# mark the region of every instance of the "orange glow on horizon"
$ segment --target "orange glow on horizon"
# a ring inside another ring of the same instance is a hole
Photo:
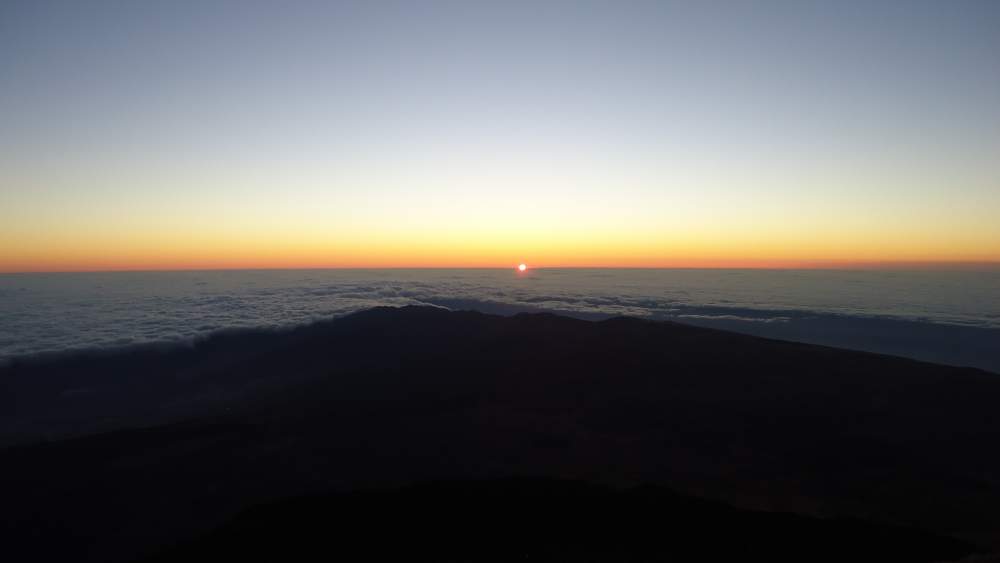
[[[660,230],[641,228],[600,231],[560,227],[510,229],[467,228],[415,229],[331,230],[320,228],[252,228],[214,232],[194,229],[85,232],[76,235],[66,232],[27,233],[16,238],[0,239],[0,272],[263,269],[383,268],[508,268],[510,264],[521,265],[520,256],[531,255],[533,268],[737,268],[770,269],[1000,269],[1000,248],[990,246],[974,232],[948,239],[914,231],[878,238],[862,232],[848,234],[815,230],[800,236],[801,230],[745,229],[721,224],[713,228]]]
[[[226,257],[199,257],[158,260],[153,256],[143,259],[82,257],[75,259],[69,257],[59,260],[26,260],[0,263],[0,273],[134,271],[206,270],[359,269],[391,269],[502,268],[503,260],[489,259],[440,260],[400,259],[395,260],[375,259],[322,260],[293,255],[266,259],[236,256]],[[1000,260],[846,260],[788,259],[662,258],[639,260],[545,260],[531,269],[574,268],[721,269],[806,269],[989,270],[1000,269]],[[526,273],[527,265],[519,265],[515,271]]]

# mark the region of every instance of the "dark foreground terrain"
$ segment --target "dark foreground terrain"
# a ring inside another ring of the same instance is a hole
[[[892,357],[777,341],[688,326],[626,319],[590,322],[543,314],[501,317],[428,308],[374,310],[289,331],[246,331],[220,334],[188,346],[146,347],[35,358],[0,368],[0,485],[0,558],[6,561],[226,560],[253,554],[274,561],[326,549],[323,559],[522,560],[518,549],[541,560],[628,560],[711,559],[752,552],[777,560],[936,561],[1000,546],[1000,375],[971,369],[940,366]],[[514,476],[536,476],[553,480],[500,480]]]
[[[661,488],[643,487],[622,491],[569,481],[520,480],[432,483],[395,490],[297,498],[249,509],[219,530],[151,558],[147,563],[185,562],[314,560],[385,561],[543,561],[547,562],[718,561],[819,562],[842,563],[846,561],[940,561],[969,551],[963,543],[910,529],[879,526],[852,520],[823,520],[785,513],[740,511],[721,504],[680,496]]]

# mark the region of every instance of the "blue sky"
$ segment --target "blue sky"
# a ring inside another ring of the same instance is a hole
[[[175,264],[226,265],[225,255],[266,265],[278,254],[298,256],[303,265],[467,264],[535,255],[554,265],[627,263],[671,265],[700,256],[723,261],[1000,261],[1000,64],[1000,2],[922,2],[41,2],[5,2],[0,8],[0,199],[0,270]]]

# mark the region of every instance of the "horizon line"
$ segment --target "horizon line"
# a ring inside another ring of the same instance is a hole
[[[664,266],[552,265],[528,266],[528,271],[539,270],[749,270],[772,271],[805,270],[828,271],[965,271],[1000,270],[1000,261],[902,261],[898,262],[861,262],[827,263],[808,262],[800,264],[774,265]],[[357,271],[398,270],[517,270],[517,263],[507,266],[317,266],[235,267],[119,268],[43,269],[21,270],[0,270],[0,275],[41,274],[105,273],[230,272],[267,271],[308,271],[353,270]]]

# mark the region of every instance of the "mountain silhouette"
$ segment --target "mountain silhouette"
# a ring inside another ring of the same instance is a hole
[[[940,561],[970,553],[967,544],[911,529],[874,525],[850,519],[823,520],[786,513],[752,512],[677,494],[663,488],[646,486],[622,490],[576,482],[546,479],[514,479],[494,481],[458,481],[429,483],[398,489],[293,498],[248,509],[218,530],[150,558],[146,563],[235,561],[324,560],[377,561],[679,561],[696,562],[750,560],[775,562],[912,561]]]
[[[727,542],[757,541],[757,552],[817,561],[800,538],[815,538],[815,554],[840,541],[859,550],[865,533],[877,538],[871,554],[895,553],[891,560],[927,561],[1000,545],[1000,454],[994,446],[1000,437],[1000,377],[993,373],[668,323],[619,318],[594,323],[544,313],[504,317],[426,307],[381,308],[290,330],[226,332],[183,346],[146,346],[22,359],[0,369],[0,429],[9,446],[1,450],[0,533],[9,553],[30,553],[33,560],[127,561],[220,529],[187,547],[268,552],[244,526],[248,517],[287,522],[276,538],[307,529],[316,533],[294,541],[366,537],[391,544],[399,534],[416,534],[424,555],[461,540],[427,533],[435,505],[469,498],[528,495],[522,505],[499,507],[516,525],[507,529],[494,521],[472,536],[484,548],[471,555],[509,561],[520,537],[537,553],[574,559],[590,547],[614,560],[625,551],[600,551],[599,529],[635,530],[634,546],[648,546],[658,510],[641,503],[663,503],[666,541],[679,549],[647,553],[723,553]],[[553,499],[562,488],[604,507],[629,506],[622,524],[604,514],[585,526]],[[413,518],[379,528],[367,505],[380,498]],[[559,522],[550,535],[535,530],[546,513]],[[518,481],[528,493],[503,480],[517,475],[560,480]],[[733,518],[713,529],[709,522],[725,512]],[[440,524],[464,530],[460,517]]]

